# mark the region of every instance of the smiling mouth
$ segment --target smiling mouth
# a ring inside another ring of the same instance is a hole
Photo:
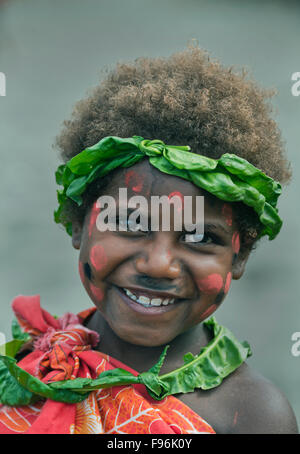
[[[119,290],[129,298],[133,302],[138,304],[145,308],[165,307],[173,305],[184,300],[181,298],[177,298],[164,296],[158,293],[153,292],[149,293],[145,291],[141,290],[131,289],[120,287],[119,286]]]

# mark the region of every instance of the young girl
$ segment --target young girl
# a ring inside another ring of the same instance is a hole
[[[0,433],[7,433],[245,433],[298,433],[295,417],[287,400],[276,387],[250,368],[244,361],[251,353],[249,344],[239,342],[229,330],[219,325],[212,316],[227,296],[232,279],[241,279],[250,253],[261,236],[268,235],[271,240],[279,233],[282,222],[275,207],[282,185],[290,179],[290,172],[277,126],[270,116],[271,109],[266,100],[270,94],[245,77],[212,61],[199,47],[193,47],[165,59],[140,58],[131,64],[119,64],[93,92],[76,106],[72,119],[66,122],[58,143],[64,163],[56,173],[57,183],[64,187],[58,191],[59,206],[55,213],[55,221],[64,225],[71,236],[74,248],[79,250],[79,275],[95,307],[78,315],[66,314],[58,319],[41,308],[39,295],[15,297],[12,305],[17,319],[13,331],[15,340],[7,346],[7,355],[0,360]],[[194,209],[198,195],[204,198],[204,232],[200,235],[186,226],[179,230],[175,228],[177,217],[188,213],[187,201],[191,196]],[[119,189],[125,189],[128,199],[138,195],[143,208],[134,218],[132,205],[126,206],[126,216]],[[154,215],[150,207],[155,197],[164,197],[167,202],[158,212],[159,229],[155,231],[149,227]],[[174,195],[182,202],[169,212],[170,227],[162,229],[161,219]],[[104,194],[112,204],[106,208],[107,228],[101,231],[100,218],[104,208],[98,200]],[[148,227],[139,223],[141,217],[149,220]],[[12,358],[17,353],[17,365]]]

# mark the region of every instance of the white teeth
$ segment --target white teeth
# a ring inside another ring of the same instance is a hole
[[[137,297],[133,294],[127,289],[124,288],[125,291],[128,296],[134,300],[137,300]]]
[[[151,300],[150,299],[150,298],[144,296],[140,296],[137,300],[137,302],[138,302],[145,305],[149,305]]]
[[[155,298],[151,299],[151,305],[156,306],[160,306],[162,303],[162,299],[158,298]]]
[[[150,299],[150,298],[143,295],[142,295],[138,297],[135,295],[129,290],[125,288],[123,289],[129,298],[142,305],[147,307],[151,306],[155,306],[157,307],[163,305],[174,304],[175,300],[173,297],[173,299],[165,298],[167,299],[155,298]]]

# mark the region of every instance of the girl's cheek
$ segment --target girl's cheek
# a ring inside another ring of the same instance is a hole
[[[203,320],[209,317],[219,306],[228,292],[231,284],[232,273],[229,271],[224,281],[222,276],[218,274],[212,274],[203,279],[198,282],[198,287],[200,291],[204,294],[209,295],[216,295],[214,301],[204,312],[201,316],[202,321]]]
[[[79,263],[79,272],[81,280],[87,291],[89,290],[91,294],[93,299],[98,302],[102,301],[104,296],[104,291],[100,288],[95,286],[92,282],[92,273],[90,265],[87,262],[83,264],[80,260]]]
[[[108,259],[104,248],[101,244],[96,244],[91,248],[90,253],[90,262],[92,266],[97,273],[101,272],[105,267],[107,264]]]
[[[221,275],[216,273],[215,274],[211,274],[206,277],[202,279],[197,281],[197,284],[200,291],[201,292],[205,294],[214,294],[218,293],[222,290],[223,286],[223,279]]]
[[[88,262],[84,263],[80,261],[79,262],[79,273],[81,280],[84,285],[87,284],[89,284],[93,279],[92,271],[90,266]]]
[[[102,301],[104,296],[104,293],[102,289],[98,287],[95,287],[90,281],[89,288],[90,286],[90,290],[94,299],[98,302]]]
[[[99,207],[97,207],[97,201],[95,201],[92,207],[88,227],[88,233],[90,238],[96,225],[96,220],[101,210],[101,208]]]
[[[216,304],[211,305],[202,315],[202,318],[203,320],[209,317],[218,307],[218,305]]]

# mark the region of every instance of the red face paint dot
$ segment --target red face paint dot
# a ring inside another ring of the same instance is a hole
[[[226,203],[222,206],[222,213],[225,218],[225,221],[228,226],[232,226],[232,222],[233,218],[232,209],[231,205],[230,205]]]
[[[230,286],[232,277],[232,273],[230,271],[227,275],[224,288],[224,292],[227,293],[228,293]]]
[[[221,275],[217,274],[212,274],[208,276],[207,277],[197,281],[198,287],[201,292],[209,294],[219,293],[221,290],[223,286],[223,279]]]
[[[184,197],[182,193],[178,191],[174,191],[172,192],[168,195],[168,199],[172,199],[170,198],[177,196],[178,198],[179,196],[183,205],[184,202]]]
[[[93,230],[96,223],[96,221],[97,217],[101,210],[100,207],[97,207],[97,201],[95,201],[92,208],[90,216],[89,224],[88,229],[89,236],[91,236]]]
[[[83,268],[83,264],[80,260],[78,266],[79,270],[79,274],[82,282],[84,282],[85,278],[84,270]]]
[[[174,205],[177,209],[177,211],[181,213],[182,210],[184,205],[184,197],[181,192],[177,191],[172,191],[168,196],[169,202],[172,203],[173,203],[170,199],[172,199],[172,197],[179,197],[181,199],[181,203],[180,205],[178,204],[177,206],[177,202],[175,201],[174,201]]]
[[[107,263],[107,257],[104,249],[102,245],[101,244],[97,244],[92,247],[90,254],[90,260],[92,265],[97,272],[101,271],[105,266]]]
[[[214,304],[208,308],[202,315],[202,318],[203,320],[210,316],[217,308],[218,306],[215,304]]]
[[[234,233],[232,237],[232,248],[235,254],[238,254],[240,249],[240,237],[239,232],[234,232]]]
[[[143,187],[143,179],[142,175],[138,174],[137,172],[133,170],[130,170],[126,172],[125,177],[125,183],[127,187],[132,189],[135,192],[141,192],[141,191]]]
[[[102,301],[104,295],[103,290],[95,286],[91,283],[90,284],[90,289],[93,296],[97,301]]]

